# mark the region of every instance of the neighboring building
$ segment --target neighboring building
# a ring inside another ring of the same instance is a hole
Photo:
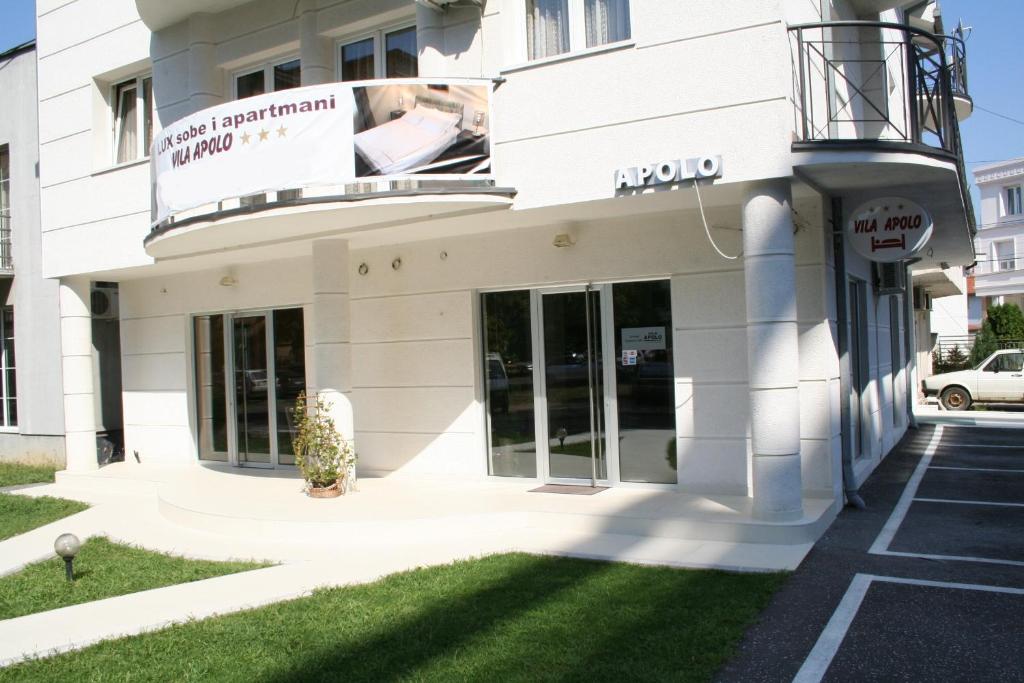
[[[39,172],[35,42],[30,42],[0,53],[0,91],[3,103],[3,114],[0,118],[0,337],[3,343],[0,349],[0,458],[64,464],[64,419],[61,401],[60,336],[57,282],[41,278]]]
[[[937,226],[918,269],[971,264],[973,228],[956,119],[950,44],[932,34],[931,5],[883,0],[737,2],[658,0],[324,1],[216,0],[38,1],[44,273],[61,284],[68,464],[73,471],[97,467],[96,431],[123,426],[127,462],[291,467],[290,408],[301,389],[326,394],[345,437],[355,439],[361,473],[456,478],[517,477],[528,481],[605,485],[752,498],[753,519],[785,523],[778,536],[823,529],[843,504],[844,461],[854,490],[901,438],[910,423],[913,304],[902,267],[874,267],[838,235],[857,205],[894,194],[925,206]],[[235,174],[208,174],[184,153],[226,153],[232,145],[302,144],[302,128],[262,124],[301,98],[305,107],[353,106],[358,141],[332,146],[357,173],[336,188],[277,178],[285,166],[298,178],[335,162],[329,154],[273,152],[281,164],[250,164]],[[93,292],[119,312],[105,332],[96,377],[84,364],[99,336],[88,318]],[[230,141],[218,105],[272,90],[281,96],[239,105]],[[149,141],[180,154],[157,159],[156,206],[151,185]],[[399,120],[407,137],[373,141],[363,134]],[[418,77],[384,92],[369,82],[350,92],[345,81]],[[453,172],[376,180],[412,167]],[[201,149],[181,142],[186,138],[221,128]],[[670,159],[708,178],[691,182]]]
[[[981,197],[981,224],[976,240],[977,264],[973,270],[974,292],[968,303],[972,331],[979,330],[988,306],[1013,302],[1024,309],[1024,157],[974,168],[974,175]]]

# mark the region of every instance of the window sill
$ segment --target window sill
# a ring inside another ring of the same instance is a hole
[[[500,69],[499,74],[508,74],[532,69],[563,62],[635,47],[636,41],[632,39],[607,44],[585,49],[533,60]]]
[[[113,165],[96,170],[90,175],[97,176],[118,171],[124,169],[150,163],[150,157],[148,156],[142,158]]]
[[[19,428],[16,426],[12,427],[0,427],[0,434],[19,434]]]

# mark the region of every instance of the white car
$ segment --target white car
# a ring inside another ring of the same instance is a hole
[[[928,378],[923,381],[925,396],[938,396],[942,406],[948,410],[959,411],[967,410],[973,403],[1009,403],[1024,402],[1024,350],[1018,349],[999,350],[973,369],[940,374]]]

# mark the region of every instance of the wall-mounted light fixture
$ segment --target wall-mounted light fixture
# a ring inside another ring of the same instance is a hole
[[[396,257],[392,262],[392,266],[393,270],[398,271],[402,266],[402,261],[401,257]]]
[[[359,275],[363,276],[367,275],[369,271],[369,265],[365,262],[361,262],[358,268]]]
[[[238,284],[238,280],[234,276],[230,275],[225,275],[220,279],[219,284],[224,287],[233,287]]]
[[[553,240],[553,246],[560,248],[566,248],[575,246],[576,242],[575,238],[571,234],[565,233],[560,233],[555,236]]]

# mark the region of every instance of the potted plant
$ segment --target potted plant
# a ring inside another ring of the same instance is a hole
[[[306,484],[306,492],[312,498],[331,498],[339,496],[348,491],[354,483],[354,468],[356,457],[351,445],[343,440],[329,412],[331,406],[320,396],[310,401],[303,391],[298,397],[294,411],[295,433],[293,443],[297,466]]]

